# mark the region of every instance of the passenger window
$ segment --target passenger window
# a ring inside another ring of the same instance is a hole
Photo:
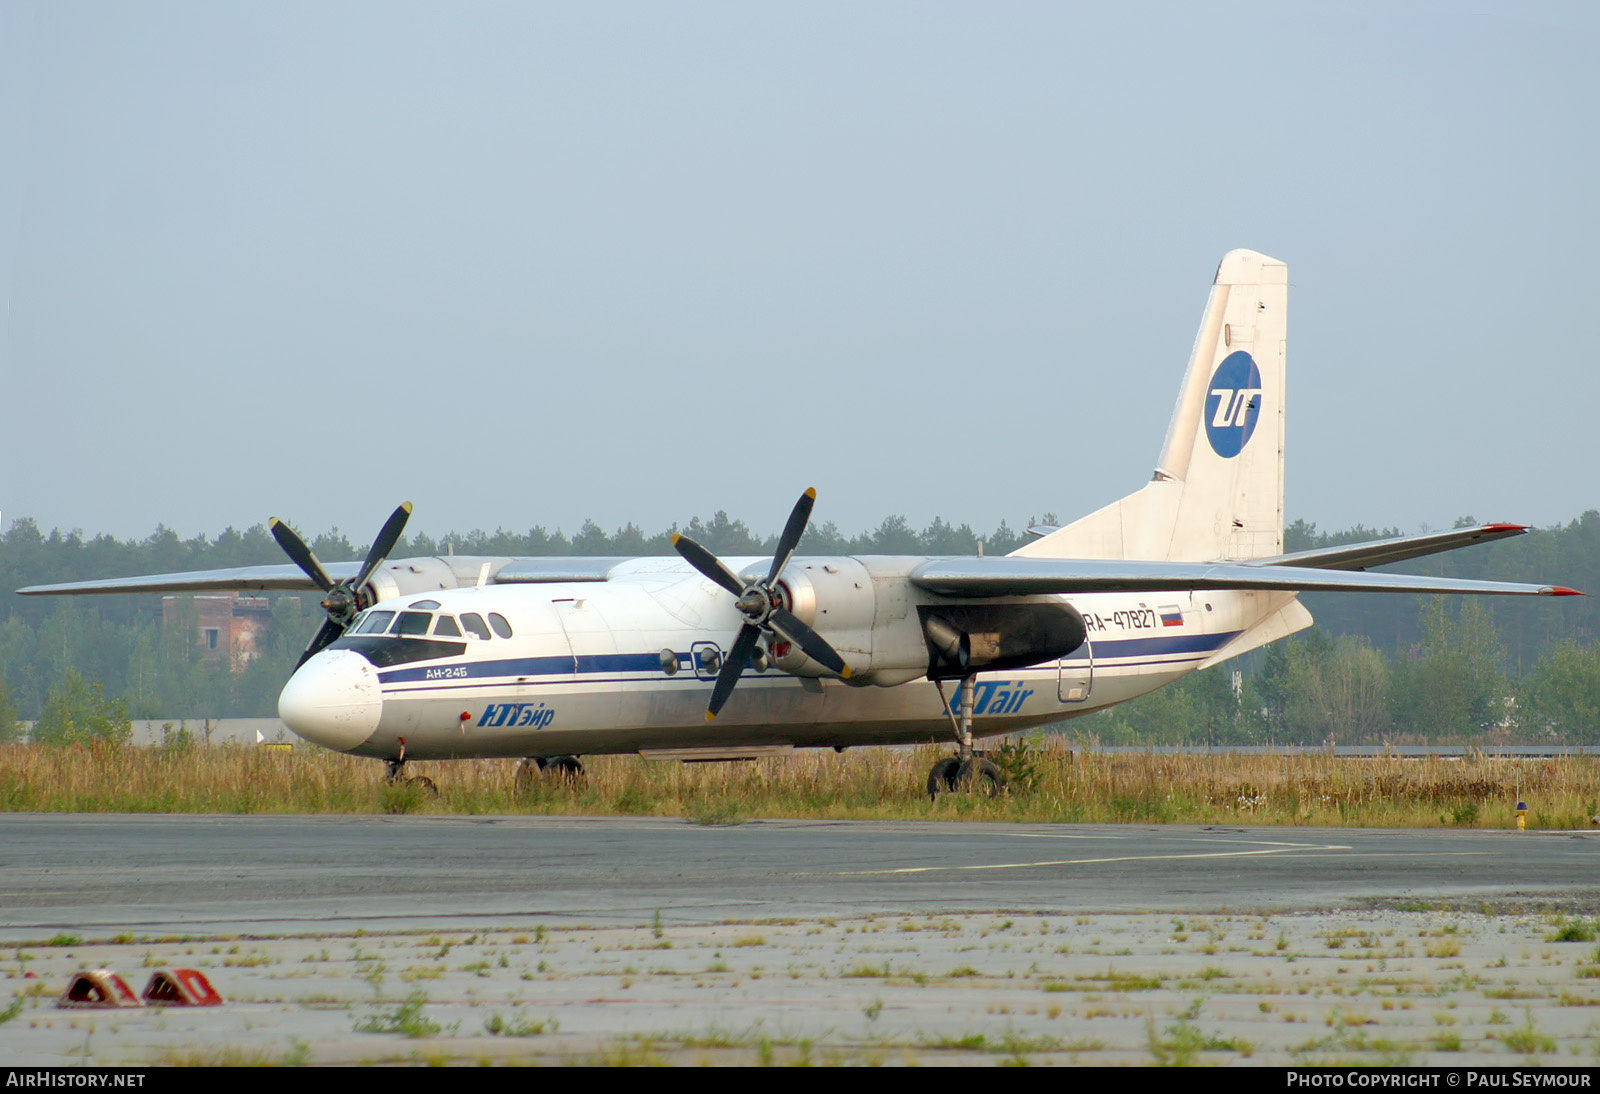
[[[401,612],[390,633],[402,636],[426,636],[432,617],[428,612]]]
[[[512,630],[508,621],[501,615],[497,613],[490,613],[488,619],[496,634],[503,638],[508,639],[512,637]]]
[[[446,615],[440,615],[436,623],[433,632],[434,636],[462,637],[462,633],[454,617]]]
[[[478,639],[487,640],[491,637],[488,627],[481,616],[475,613],[464,613],[461,617],[461,623],[468,633]]]
[[[387,611],[375,611],[369,613],[367,618],[356,633],[367,634],[378,634],[383,633],[394,616],[395,612]]]

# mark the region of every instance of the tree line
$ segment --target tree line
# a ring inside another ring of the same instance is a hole
[[[1600,741],[1600,598],[1428,598],[1375,594],[1307,594],[1303,598],[1318,623],[1315,629],[1074,725],[1107,741],[1316,741],[1443,740],[1490,737]],[[279,690],[322,615],[313,594],[276,596],[260,654],[247,661],[206,662],[188,600],[178,603],[175,626],[163,626],[160,596],[45,598],[5,597],[0,615],[0,739],[13,734],[18,718],[64,725],[103,704],[119,704],[129,718],[177,718],[270,716]],[[143,540],[42,529],[21,518],[0,537],[0,590],[53,582],[285,562],[265,526],[185,538],[162,526]],[[650,535],[630,523],[609,533],[590,520],[571,536],[542,527],[403,539],[394,555],[670,556],[672,532],[682,531],[720,555],[769,554],[777,541],[720,512]],[[1417,561],[1400,569],[1443,576],[1566,584],[1600,592],[1600,512],[1590,511],[1565,525]],[[801,553],[971,555],[1008,553],[1030,537],[1004,523],[987,535],[937,519],[921,530],[893,515],[871,530],[848,536],[830,522],[808,529]],[[1285,530],[1287,552],[1397,535],[1397,531],[1357,527],[1330,534],[1300,520]],[[366,551],[335,529],[310,541],[324,562],[359,559]]]

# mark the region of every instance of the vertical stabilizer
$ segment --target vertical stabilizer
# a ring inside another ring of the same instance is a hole
[[[1039,557],[1208,561],[1248,559],[1282,553],[1284,398],[1286,353],[1287,269],[1283,263],[1246,249],[1224,255],[1214,282],[1152,481],[1139,491],[1017,550],[1016,555]]]

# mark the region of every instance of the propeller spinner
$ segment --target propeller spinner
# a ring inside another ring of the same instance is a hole
[[[294,563],[326,594],[320,605],[328,615],[297,663],[297,669],[311,657],[340,637],[361,608],[359,591],[398,542],[412,510],[411,502],[403,502],[388,518],[373,543],[362,566],[355,577],[335,584],[305,542],[286,524],[275,517],[269,520],[270,533]]]
[[[778,577],[788,564],[808,524],[816,495],[815,489],[808,489],[798,500],[782,532],[766,579],[746,585],[707,549],[685,536],[673,533],[672,545],[697,571],[736,597],[735,605],[746,618],[718,672],[707,711],[707,721],[713,720],[726,702],[751,658],[762,632],[769,630],[801,649],[806,655],[845,679],[851,675],[848,665],[825,640],[783,606],[777,588]]]

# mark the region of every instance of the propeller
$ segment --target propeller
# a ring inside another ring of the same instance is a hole
[[[275,517],[269,519],[269,528],[274,538],[290,558],[326,595],[320,604],[328,615],[296,664],[297,669],[311,657],[340,637],[361,608],[359,591],[399,541],[412,510],[411,502],[403,502],[390,516],[381,529],[356,576],[343,582],[334,583],[306,543],[286,524]]]
[[[782,606],[776,579],[789,562],[808,524],[816,496],[815,489],[807,489],[795,504],[781,535],[766,579],[746,585],[707,549],[685,536],[675,533],[671,536],[674,548],[701,574],[736,597],[735,605],[746,618],[718,672],[707,711],[707,721],[713,720],[728,699],[755,650],[757,641],[764,630],[770,630],[804,651],[806,655],[845,679],[851,675],[848,665],[831,646],[812,629]]]

